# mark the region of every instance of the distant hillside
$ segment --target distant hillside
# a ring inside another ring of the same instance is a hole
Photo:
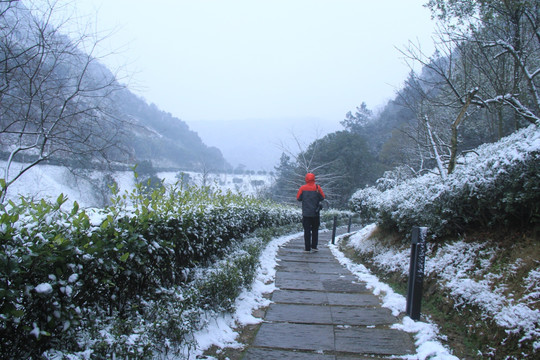
[[[29,163],[45,162],[80,167],[113,161],[130,165],[146,160],[151,161],[155,167],[164,167],[188,170],[225,170],[230,168],[219,149],[205,145],[197,134],[179,119],[136,96],[120,83],[113,73],[91,54],[84,53],[81,49],[92,51],[92,46],[85,47],[88,38],[85,34],[67,33],[61,25],[55,25],[49,20],[56,17],[56,8],[46,2],[31,10],[21,1],[0,2],[0,158]]]
[[[204,169],[223,170],[231,168],[218,148],[205,145],[197,133],[191,130],[185,122],[169,113],[159,109],[153,104],[149,104],[143,99],[126,90],[114,95],[119,112],[129,120],[130,124],[127,130],[126,144],[133,152],[133,156],[137,161],[146,160],[151,160],[155,167],[165,167],[198,170]]]

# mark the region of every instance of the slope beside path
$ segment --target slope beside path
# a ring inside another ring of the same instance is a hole
[[[416,353],[412,337],[409,333],[391,328],[391,325],[400,322],[389,310],[381,307],[379,299],[361,282],[335,259],[327,245],[331,239],[331,232],[321,232],[319,237],[319,252],[305,253],[302,237],[292,240],[280,249],[277,256],[279,260],[275,280],[277,289],[271,296],[272,303],[266,311],[263,322],[253,342],[249,347],[243,359],[248,360],[266,359],[281,359],[302,360],[306,359],[329,360],[392,358]]]

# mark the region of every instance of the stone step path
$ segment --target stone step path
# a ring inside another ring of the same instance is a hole
[[[336,260],[327,245],[331,239],[331,232],[321,232],[319,236],[319,252],[304,253],[303,238],[294,239],[279,250],[277,257],[279,261],[275,279],[278,289],[271,296],[272,303],[267,310],[264,319],[252,344],[245,353],[244,360],[337,360],[395,358],[416,352],[411,335],[395,329],[390,329],[390,325],[399,322],[388,309],[382,308],[378,299],[351,273]]]

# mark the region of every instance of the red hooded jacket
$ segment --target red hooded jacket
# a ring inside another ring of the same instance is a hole
[[[302,215],[306,217],[312,217],[319,216],[319,203],[325,199],[325,195],[321,187],[315,183],[315,175],[312,173],[307,173],[305,177],[306,184],[301,186],[299,189],[296,197],[298,201],[302,201]]]

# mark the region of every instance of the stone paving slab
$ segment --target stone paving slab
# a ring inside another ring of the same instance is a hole
[[[305,304],[324,305],[328,305],[330,301],[327,293],[323,292],[315,291],[293,290],[276,290],[273,294],[271,300],[277,303],[286,303]]]
[[[370,326],[387,325],[391,325],[395,323],[396,319],[389,310],[378,307],[377,308],[334,306],[330,306],[331,315],[333,324],[354,325]]]
[[[314,290],[322,291],[326,290],[321,281],[315,281],[295,279],[276,279],[275,283],[277,288],[282,289],[305,290]]]
[[[353,293],[339,293],[315,291],[295,290],[280,289],[275,291],[272,296],[271,300],[277,303],[306,304],[323,305],[361,306],[362,307],[374,307],[380,305],[380,300],[375,296],[370,293],[361,294]]]
[[[407,333],[398,330],[390,329],[382,329],[360,328],[353,327],[347,328],[338,328],[335,329],[335,345],[336,351],[352,353],[365,354],[392,355],[403,355],[415,353],[413,343],[410,337]]]
[[[321,282],[321,275],[319,274],[314,273],[310,272],[300,272],[280,271],[276,273],[275,279],[276,281],[281,280],[300,280],[317,281]]]
[[[278,252],[276,256],[278,259],[282,259],[299,260],[305,260],[309,259],[309,261],[313,261],[328,262],[337,261],[332,257],[328,257],[331,253],[329,249],[322,249],[317,252],[313,251],[307,252],[302,249],[297,249],[281,248]]]
[[[364,293],[368,291],[364,283],[353,283],[343,279],[337,278],[333,280],[323,280],[322,283],[324,290],[332,292],[337,292],[358,293]]]
[[[294,350],[329,351],[334,350],[334,327],[331,325],[305,324],[281,323],[263,323],[260,328],[253,343],[254,346],[290,350]]]
[[[350,273],[349,271],[342,266],[337,262],[333,263],[319,263],[315,264],[311,263],[306,263],[305,266],[307,266],[312,272],[320,274],[326,274],[345,275],[349,275]]]
[[[380,301],[377,297],[372,294],[354,294],[338,293],[328,292],[326,293],[329,305],[357,306],[362,306],[366,307],[371,306],[371,307],[380,305]]]
[[[398,358],[383,356],[382,357],[376,356],[356,356],[321,354],[316,352],[300,351],[288,351],[272,349],[258,348],[249,348],[242,360],[262,360],[260,359],[269,360],[359,360],[396,359]]]
[[[330,280],[344,280],[351,283],[359,283],[358,278],[350,273],[340,274],[328,274],[322,273],[324,274],[318,274],[319,277],[321,281]],[[372,292],[366,289],[366,292],[370,293]]]
[[[300,254],[278,255],[278,259],[281,261],[308,261],[311,263],[332,263],[334,262],[329,259],[324,257],[313,255],[313,253],[300,253]],[[305,258],[309,256],[311,258]]]
[[[244,360],[262,360],[260,359],[269,360],[336,360],[336,357],[333,355],[329,355],[321,354],[314,352],[303,352],[287,351],[271,349],[257,348],[250,348],[247,352],[243,359]]]
[[[339,306],[314,305],[298,304],[274,304],[270,305],[265,317],[265,320],[273,322],[309,323],[314,324],[353,325],[369,326],[388,325],[395,323],[395,317],[393,317],[388,309],[376,308],[349,307]]]
[[[294,272],[298,273],[299,272],[303,272],[307,273],[309,272],[314,273],[318,273],[317,272],[313,270],[309,263],[305,262],[278,262],[278,264],[276,268],[276,271],[281,271]]]
[[[302,324],[300,323],[315,324],[332,324],[333,317],[329,306],[319,305],[286,304],[271,304],[265,316],[265,320],[273,322],[288,322]]]

